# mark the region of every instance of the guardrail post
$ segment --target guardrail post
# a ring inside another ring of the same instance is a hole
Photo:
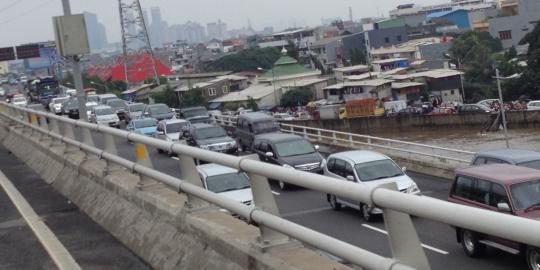
[[[72,124],[68,122],[64,122],[64,136],[70,139],[76,140],[75,134],[74,133]],[[76,147],[70,144],[66,144],[66,151],[68,152],[78,150]]]
[[[199,187],[204,188],[202,181],[197,171],[194,158],[189,156],[183,155],[178,155],[179,160],[180,174],[180,178],[184,181],[188,182]],[[190,194],[186,194],[188,199],[187,207],[194,209],[198,209],[206,207],[210,205],[208,202],[194,196]]]
[[[93,147],[94,146],[95,146],[94,142],[90,129],[86,127],[81,127],[83,142],[83,143]]]
[[[393,257],[404,264],[419,270],[430,270],[431,268],[416,231],[409,214],[396,211],[392,209],[383,209],[384,220],[385,226],[388,232],[388,237],[390,244]],[[395,183],[390,183],[377,188],[384,188],[398,191]]]
[[[261,175],[252,173],[248,173],[250,180],[253,198],[253,202],[256,208],[257,208],[274,215],[279,216],[279,211],[275,199],[273,195],[267,178]],[[286,243],[290,241],[289,237],[283,234],[268,228],[265,226],[259,225],[260,235],[257,240],[262,249]],[[259,161],[258,155],[250,155],[243,158]],[[241,166],[241,160],[240,162],[240,168]]]
[[[317,139],[320,143],[322,140],[321,130],[319,128],[317,131]]]
[[[113,155],[118,155],[118,152],[116,147],[116,143],[112,134],[104,133],[103,132],[104,138],[104,152],[106,152]],[[105,160],[105,161],[107,165],[106,173],[109,173],[114,171],[123,169],[123,167],[117,165],[109,161]]]
[[[146,145],[139,143],[135,143],[135,149],[136,163],[139,165],[153,169],[153,165],[148,153]],[[144,188],[146,186],[156,183],[155,181],[143,175],[139,175],[139,181],[136,186],[140,189]]]
[[[372,142],[371,137],[367,137],[367,141],[368,147],[369,149],[373,149],[372,144]]]
[[[308,136],[307,134],[307,130],[304,126],[303,130],[303,134],[304,138],[306,138],[307,140]]]
[[[332,130],[333,144],[337,144],[337,137],[335,132],[333,131]]]
[[[348,136],[349,145],[352,146],[354,145],[353,138],[352,140],[352,136],[350,133]]]
[[[39,123],[42,128],[45,129],[49,130],[49,126],[47,122],[48,120],[46,116],[42,115],[40,115],[39,119]]]

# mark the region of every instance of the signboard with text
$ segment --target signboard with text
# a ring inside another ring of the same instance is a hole
[[[39,46],[38,44],[29,44],[31,45],[26,45],[16,46],[17,59],[24,59],[40,57],[40,53]]]
[[[0,62],[3,61],[8,61],[17,59],[15,57],[15,55],[14,48],[12,47],[3,47],[5,48],[0,48]]]

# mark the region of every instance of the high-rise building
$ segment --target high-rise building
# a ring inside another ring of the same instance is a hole
[[[207,24],[207,30],[208,38],[211,39],[217,39],[222,40],[226,38],[227,38],[227,27],[226,23],[225,23],[220,20],[217,21],[219,22],[212,22]]]
[[[159,7],[151,7],[150,11],[152,19],[150,26],[149,32],[150,40],[152,47],[162,47],[164,42],[166,42],[166,29],[168,28],[167,23],[162,20],[161,12]]]
[[[97,18],[97,15],[89,12],[84,12],[84,14],[89,41],[89,45],[92,52],[97,52],[103,49],[107,46],[107,40],[106,31],[104,25],[100,23]]]

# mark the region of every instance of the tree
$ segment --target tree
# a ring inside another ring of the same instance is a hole
[[[246,107],[254,111],[257,111],[258,109],[258,105],[255,100],[251,97],[249,97],[247,102]]]
[[[189,90],[182,97],[180,101],[180,105],[183,107],[200,106],[206,106],[207,102],[206,98],[203,94],[202,89],[198,88],[193,88]]]
[[[308,102],[312,100],[313,96],[312,92],[308,90],[296,89],[292,89],[288,91],[281,97],[281,106],[286,107],[305,106]]]
[[[362,49],[356,48],[352,48],[349,50],[350,62],[351,60],[351,65],[355,65],[366,64],[366,56]]]
[[[288,56],[293,58],[297,60],[299,59],[299,51],[296,45],[290,40],[288,40],[288,45],[286,46],[287,54]]]
[[[152,97],[156,103],[164,103],[168,105],[169,107],[174,108],[178,108],[180,104],[175,92],[174,89],[167,84],[164,88],[163,91],[155,93],[152,94]]]
[[[259,68],[268,69],[272,68],[273,64],[278,60],[281,55],[280,51],[278,49],[271,47],[266,48],[252,48],[241,51],[235,54],[225,56],[218,59],[209,65],[207,69],[209,71],[231,71],[235,72],[250,71],[255,71]]]
[[[321,63],[314,55],[310,55],[310,59],[313,63],[316,69],[320,70],[322,74],[323,75],[327,74],[327,69],[326,71],[324,67]]]

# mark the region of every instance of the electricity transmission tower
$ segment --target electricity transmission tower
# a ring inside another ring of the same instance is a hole
[[[141,68],[147,70],[152,69],[156,83],[159,84],[159,80],[158,76],[153,51],[150,42],[145,20],[139,0],[118,0],[121,27],[123,51],[123,60],[125,76],[125,81],[128,86],[130,85],[130,74],[137,72],[141,72],[141,70],[134,70],[133,65],[139,58],[138,55],[142,53],[150,55],[151,62],[151,66],[145,66]]]

